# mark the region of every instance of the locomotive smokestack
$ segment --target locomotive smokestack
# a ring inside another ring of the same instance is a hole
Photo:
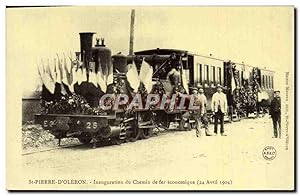
[[[134,37],[134,27],[135,15],[135,11],[133,8],[131,11],[131,17],[130,32],[130,36],[129,51],[129,55],[133,55],[133,51]]]
[[[86,67],[91,60],[92,56],[92,48],[93,34],[96,34],[92,32],[82,32],[84,33],[79,33],[80,35],[80,39],[81,57],[81,61],[82,61],[85,63]]]

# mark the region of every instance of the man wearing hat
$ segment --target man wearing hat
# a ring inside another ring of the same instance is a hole
[[[274,134],[273,138],[281,138],[281,106],[280,91],[274,91],[274,97],[272,101],[271,100],[270,110],[270,114],[273,122]]]
[[[227,100],[226,96],[222,91],[222,86],[218,84],[217,87],[217,92],[213,94],[212,99],[211,106],[214,117],[214,133],[217,134],[218,134],[217,130],[218,126],[218,122],[219,120],[221,125],[220,129],[220,132],[222,136],[226,136],[226,134],[224,132],[224,116],[227,112]]]
[[[196,136],[199,137],[200,133],[201,123],[200,114],[200,110],[194,110],[192,111],[191,112],[191,119],[195,120],[196,128]],[[198,98],[198,89],[196,87],[192,87],[191,90],[191,92],[194,97],[194,101],[195,105],[199,106],[200,104],[200,102]]]
[[[201,85],[200,87],[199,85],[198,90],[198,98],[200,106],[200,117],[205,129],[205,132],[206,136],[211,136],[208,131],[208,120],[206,112],[207,103],[207,99],[205,95],[204,96],[204,91]]]

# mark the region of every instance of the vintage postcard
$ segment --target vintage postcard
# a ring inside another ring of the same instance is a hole
[[[91,6],[64,6],[60,7],[6,7],[6,65],[7,87],[6,174],[8,190],[158,190],[219,191],[223,190],[240,191],[295,191],[295,131],[294,120],[295,110],[295,45],[295,10],[294,6],[230,7],[187,7]]]

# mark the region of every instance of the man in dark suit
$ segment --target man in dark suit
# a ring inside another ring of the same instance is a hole
[[[274,133],[274,138],[281,138],[281,106],[280,91],[275,91],[274,93],[274,97],[272,101],[271,100],[270,113],[273,123]]]

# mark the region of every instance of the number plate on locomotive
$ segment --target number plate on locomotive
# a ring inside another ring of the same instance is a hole
[[[43,128],[53,130],[69,130],[70,127],[69,127],[68,123],[70,118],[68,117],[57,117],[54,119],[44,119],[43,121],[43,125],[42,123]]]

